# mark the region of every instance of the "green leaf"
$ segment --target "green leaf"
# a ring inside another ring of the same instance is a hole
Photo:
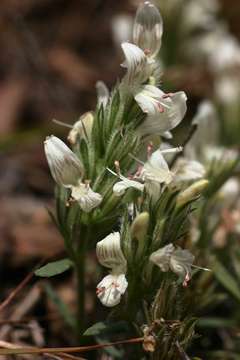
[[[219,328],[226,327],[231,327],[236,326],[236,322],[232,319],[221,318],[213,317],[202,317],[204,318],[200,318],[197,322],[197,325],[200,327]]]
[[[107,327],[105,323],[103,322],[99,322],[90,327],[85,331],[83,335],[86,336],[93,336],[98,335],[104,331]]]
[[[224,266],[217,260],[215,260],[215,264],[213,268],[213,271],[215,276],[220,283],[239,301],[240,301],[240,288],[237,282],[234,278]]]
[[[66,271],[72,267],[73,265],[72,261],[67,258],[65,259],[64,259],[52,262],[49,263],[40,268],[35,271],[35,275],[42,277],[51,277],[62,273]]]
[[[77,324],[75,319],[73,315],[70,311],[68,307],[57,294],[49,283],[45,283],[44,286],[47,294],[50,299],[55,305],[60,314],[66,323],[67,324],[72,328],[75,330],[77,329]]]
[[[111,333],[109,334],[118,333],[124,331],[126,332],[127,328],[127,323],[124,321],[120,321],[112,323],[108,322],[99,322],[93,325],[86,330],[83,335],[88,336],[94,336],[102,334]]]

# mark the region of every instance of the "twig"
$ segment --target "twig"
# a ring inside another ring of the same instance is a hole
[[[33,277],[34,275],[34,271],[33,271],[29,273],[20,283],[9,295],[0,305],[0,312],[6,307],[10,304],[10,303],[26,285],[27,284],[28,284]]]
[[[39,284],[35,284],[33,288],[29,291],[27,295],[16,308],[10,317],[10,321],[12,317],[13,318],[17,320],[20,320],[36,303],[39,299],[41,291],[41,290],[38,285]],[[4,340],[11,330],[11,326],[6,324],[0,330],[0,339]]]
[[[19,284],[9,295],[0,305],[0,312],[7,306],[11,303],[11,302],[18,294],[18,293],[22,291],[22,290],[31,280],[33,278],[35,269],[42,265],[46,260],[47,259],[44,259],[38,263],[35,267]]]
[[[116,345],[133,344],[137,343],[142,342],[144,338],[142,337],[138,337],[140,338],[134,338],[126,340],[113,342],[109,343],[93,345],[89,346],[73,347],[51,348],[41,348],[29,347],[23,348],[0,349],[0,355],[10,355],[31,354],[42,354],[46,353],[51,354],[70,353],[83,352],[91,351],[108,347]]]
[[[62,357],[60,358],[59,356],[52,354],[44,353],[44,355],[51,357],[53,359],[57,360],[64,359],[81,360],[86,360],[83,358],[78,357],[63,353],[61,355]],[[14,350],[19,348],[19,346],[17,345],[6,341],[0,340],[0,347],[2,347],[6,349],[12,349]]]

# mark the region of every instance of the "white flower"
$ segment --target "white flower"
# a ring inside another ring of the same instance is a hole
[[[110,274],[106,276],[102,279],[102,280],[97,286],[96,293],[99,299],[104,306],[111,307],[118,305],[120,303],[121,297],[125,292],[127,288],[128,284],[128,283],[124,274]]]
[[[133,31],[133,35],[134,43],[138,46],[143,50],[144,50],[145,54],[151,57],[155,57],[159,51],[161,46],[161,41],[163,30],[163,22],[160,14],[158,10],[154,5],[147,1],[139,7],[136,16]]]
[[[216,95],[217,100],[225,106],[227,111],[227,106],[229,106],[229,115],[228,114],[225,116],[230,116],[228,120],[231,120],[232,116],[234,118],[232,114],[232,109],[234,109],[234,106],[238,107],[238,103],[240,96],[240,81],[239,76],[235,76],[237,75],[233,73],[231,74],[226,74],[218,76],[215,80],[214,86],[214,90]],[[231,126],[230,123],[229,126]]]
[[[116,269],[120,271],[125,273],[127,264],[126,260],[121,249],[120,237],[120,233],[119,232],[115,232],[110,234],[102,240],[97,243],[96,249],[96,253],[99,263],[103,266],[112,269],[116,272]]]
[[[135,96],[136,101],[142,110],[147,116],[143,123],[138,127],[138,129],[141,135],[146,135],[157,134],[161,135],[176,127],[182,120],[187,110],[186,103],[187,98],[185,93],[181,91],[176,93],[170,94],[166,94],[162,91],[156,87],[152,85],[145,85],[140,88]]]
[[[184,8],[183,27],[185,32],[190,32],[197,29],[210,30],[212,29],[215,22],[216,22],[215,18],[217,12],[219,8],[218,0],[202,0],[198,1],[194,0],[190,0]]]
[[[194,256],[187,250],[184,250],[180,248],[175,248],[173,244],[170,244],[152,253],[149,259],[155,264],[160,267],[161,271],[166,272],[170,270],[178,275],[182,282],[183,280],[183,285],[187,285],[187,283],[191,277],[191,268],[194,260]]]
[[[96,85],[97,95],[98,104],[100,107],[101,103],[105,109],[109,99],[109,91],[106,85],[103,81],[97,81]]]
[[[60,185],[66,187],[70,187],[78,184],[78,180],[82,178],[84,170],[83,171],[83,166],[77,156],[58,138],[52,135],[52,136],[46,138],[44,145],[45,152],[51,173],[55,181]]]
[[[221,187],[219,191],[220,199],[222,198],[224,202],[224,207],[229,206],[233,204],[239,198],[240,190],[240,186],[238,178],[234,177],[231,177],[231,178],[227,180],[223,186]]]
[[[100,264],[110,269],[111,269],[110,274],[104,277],[101,282],[97,285],[97,289],[96,293],[103,305],[110,307],[117,305],[120,301],[122,296],[125,292],[127,288],[128,284],[125,276],[127,268],[127,263],[123,253],[121,249],[120,234],[116,232],[109,235],[99,242],[97,243],[96,252],[98,260]]]
[[[57,183],[67,188],[71,189],[71,197],[78,202],[82,210],[86,212],[89,212],[100,204],[102,200],[102,196],[91,189],[88,183],[82,183],[82,179],[84,172],[82,164],[78,158],[61,140],[54,136],[49,136],[44,143],[46,156],[52,176]]]
[[[231,69],[236,68],[240,65],[240,47],[238,41],[235,37],[230,35],[226,32],[225,37],[223,33],[222,36],[219,41],[215,44],[215,48],[212,52],[209,60],[211,69],[214,73],[221,73]]]
[[[179,158],[176,163],[174,167],[173,172],[175,173],[174,180],[176,182],[192,181],[201,179],[206,175],[206,171],[203,165],[199,162],[195,160],[190,160],[183,158]]]
[[[88,141],[91,135],[94,118],[93,114],[90,112],[86,112],[88,113],[83,114],[79,119],[73,126],[69,133],[68,137],[68,141],[73,145],[76,143],[78,135],[81,138],[83,138]]]
[[[131,38],[132,34],[133,21],[132,16],[122,13],[124,14],[115,15],[111,23],[113,39],[116,47],[118,48],[121,43],[127,41]]]
[[[127,68],[127,72],[125,76],[124,81],[125,82],[129,85],[138,85],[147,80],[151,73],[152,69],[151,64],[150,65],[147,57],[144,53],[142,49],[141,49],[137,46],[133,44],[125,42],[121,45],[125,56],[125,61],[122,65]]]
[[[197,130],[193,135],[189,143],[185,149],[185,153],[188,158],[194,160],[200,157],[203,161],[203,154],[206,148],[213,147],[211,146],[216,146],[219,136],[219,124],[215,108],[213,104],[207,100],[203,100],[198,107],[197,112],[193,120],[193,125],[197,125]]]
[[[203,150],[203,157],[205,161],[209,163],[213,161],[230,162],[235,162],[238,157],[238,153],[236,150],[232,149],[226,149],[225,147],[221,146],[206,146]]]
[[[169,184],[173,179],[173,174],[169,169],[168,165],[162,154],[164,153],[164,151],[158,150],[154,152],[153,152],[148,161],[144,164],[141,175],[144,182],[148,182],[148,181],[152,182],[163,183]]]
[[[77,186],[72,186],[71,189],[71,194],[72,198],[78,202],[82,210],[88,213],[96,207],[99,206],[102,201],[102,197],[99,193],[95,192],[90,188],[89,184],[85,184],[80,182]]]
[[[116,196],[120,196],[124,195],[125,191],[129,188],[133,188],[137,190],[142,192],[144,189],[144,184],[141,183],[137,181],[129,179],[120,174],[119,175],[114,172],[110,169],[108,167],[108,171],[110,172],[114,175],[118,177],[121,181],[118,182],[114,184],[113,189],[113,191]]]

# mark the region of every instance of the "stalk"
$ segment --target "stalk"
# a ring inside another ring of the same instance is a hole
[[[85,303],[85,275],[87,248],[88,241],[90,233],[90,228],[88,227],[85,232],[82,233],[81,240],[77,251],[78,253],[76,258],[75,267],[76,272],[77,290],[77,334],[79,339],[80,339],[83,333],[86,328]]]

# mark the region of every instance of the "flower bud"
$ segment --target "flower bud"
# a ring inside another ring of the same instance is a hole
[[[131,226],[131,236],[136,239],[140,242],[142,242],[144,240],[147,233],[149,221],[149,213],[147,212],[142,212],[144,213],[140,213],[134,220]]]
[[[178,195],[176,205],[177,203],[177,207],[180,207],[193,200],[198,196],[205,190],[209,183],[209,181],[205,179],[201,180],[200,180],[194,183],[185,190],[183,191]]]
[[[143,5],[139,7],[136,16],[133,31],[133,35],[134,43],[138,46],[148,55],[152,57],[155,57],[159,51],[161,46],[161,41],[163,30],[163,23],[162,18],[158,10],[154,5],[147,1]]]
[[[102,104],[104,108],[105,108],[108,102],[110,96],[109,91],[106,85],[103,81],[97,81],[96,86],[97,93],[97,97],[98,105],[100,106]]]
[[[86,113],[82,115],[78,121],[73,125],[73,127],[69,133],[68,137],[68,141],[73,145],[76,143],[77,139],[78,136],[87,140],[90,138],[93,124],[94,118],[93,114],[90,112],[86,112]]]
[[[79,180],[82,178],[84,170],[83,171],[83,166],[77,156],[58,138],[52,135],[52,136],[46,138],[44,145],[46,157],[48,162],[51,173],[55,181],[60,185],[67,187],[69,187],[77,185]]]

